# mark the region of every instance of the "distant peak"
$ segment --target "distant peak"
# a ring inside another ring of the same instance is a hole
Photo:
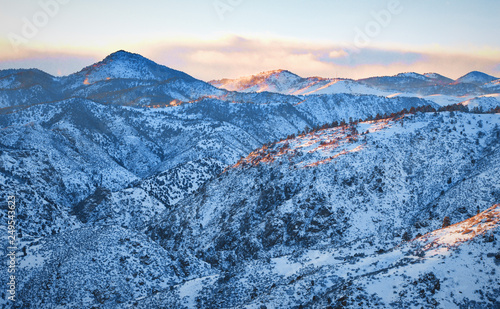
[[[444,84],[453,82],[453,80],[447,77],[437,73],[433,72],[427,72],[429,73],[424,73],[423,75],[432,80],[438,83]]]
[[[472,71],[467,74],[465,75],[488,75],[484,73],[479,71]]]
[[[427,80],[428,77],[424,75],[414,72],[402,72],[404,73],[400,73],[396,75],[395,76],[395,77],[410,78],[421,80]]]
[[[492,76],[487,74],[479,71],[472,71],[468,73],[461,77],[462,78],[472,76],[489,77],[494,77]]]
[[[299,76],[287,70],[283,69],[276,69],[278,70],[274,70],[262,72],[257,75],[264,76],[268,76],[278,74],[290,74],[288,75]]]
[[[461,77],[456,80],[458,82],[470,83],[477,84],[482,84],[493,81],[494,80],[498,78],[479,71],[472,71],[468,73]]]
[[[85,74],[83,84],[88,85],[99,81],[119,78],[124,79],[151,80],[165,81],[174,78],[182,78],[188,80],[194,80],[194,78],[183,72],[175,70],[155,62],[139,54],[130,52],[123,50],[119,50],[109,55],[101,61],[86,67],[76,74]]]
[[[402,72],[404,73],[400,73],[394,76],[403,77],[421,77],[424,75],[414,72]]]
[[[443,76],[439,74],[434,72],[426,72],[428,73],[424,73],[423,75],[429,77],[434,77]]]
[[[122,54],[126,55],[133,54],[133,53],[123,50],[119,50],[111,54],[110,53],[110,57],[112,55],[118,55]]]
[[[137,59],[146,59],[141,55],[136,53],[132,53],[124,50],[119,50],[107,56],[104,60],[126,59],[134,58]]]

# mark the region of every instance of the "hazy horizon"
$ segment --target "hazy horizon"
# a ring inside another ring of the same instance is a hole
[[[101,60],[117,50],[125,50],[142,55],[158,63],[187,73],[199,79],[206,80],[247,76],[270,70],[285,69],[304,77],[311,76],[353,78],[357,79],[371,76],[392,75],[403,72],[435,72],[454,79],[473,71],[479,71],[495,76],[500,76],[500,21],[497,17],[500,3],[488,1],[445,1],[437,3],[426,1],[416,3],[405,0],[347,2],[339,1],[276,1],[272,2],[236,0],[190,1],[179,3],[172,1],[148,1],[140,3],[125,1],[108,1],[104,4],[89,0],[84,3],[67,0],[45,0],[14,3],[0,0],[4,10],[0,11],[0,69],[17,68],[37,68],[56,76],[68,75]]]

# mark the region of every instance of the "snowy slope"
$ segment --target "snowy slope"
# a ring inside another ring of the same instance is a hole
[[[24,308],[85,308],[95,306],[103,308],[118,307],[129,299],[139,299],[190,278],[189,273],[211,275],[208,265],[190,256],[179,256],[160,247],[142,234],[116,226],[90,226],[85,228],[59,234],[53,237],[22,244],[28,246],[27,255],[19,257],[19,270],[17,274],[19,291],[16,304]]]
[[[388,98],[377,96],[342,94],[336,94],[334,95],[317,95],[307,96],[296,108],[303,113],[312,117],[319,119],[321,123],[330,123],[332,118],[333,120],[343,119],[347,121],[350,119],[356,120],[361,119],[365,119],[371,116],[381,115],[394,113],[404,109],[408,110],[412,107],[426,106],[429,105],[436,108],[438,105],[430,101],[412,97],[404,97]]]
[[[469,109],[469,110],[473,110],[475,108],[480,109],[483,111],[489,111],[490,109],[494,109],[498,107],[500,107],[500,94],[493,94],[491,95],[485,95],[478,97],[473,98],[466,101],[460,103],[470,108]]]
[[[500,188],[500,114],[481,114],[476,107],[488,108],[498,103],[494,81],[478,84],[452,81],[436,73],[407,73],[358,81],[344,79],[302,78],[284,69],[237,81],[225,81],[225,85],[241,92],[223,90],[135,54],[119,51],[73,75],[56,78],[37,70],[0,70],[0,177],[0,190],[17,198],[18,269],[18,308],[345,308],[495,308],[500,305],[497,269],[500,257],[498,249]],[[437,112],[402,114],[401,110],[429,110],[452,102],[467,105],[475,113]],[[0,212],[3,250],[6,254],[7,211]],[[452,225],[441,230],[444,217],[449,217]],[[10,308],[3,291],[0,306]],[[357,119],[378,119],[363,122]],[[5,275],[0,284],[6,285]]]
[[[140,55],[118,50],[101,61],[87,67],[76,73],[66,76],[57,78],[38,70],[6,70],[0,71],[0,108],[9,107],[8,111],[43,103],[47,103],[76,97],[89,99],[100,103],[120,105],[150,106],[155,105],[169,105],[174,100],[186,102],[209,96],[223,96],[227,92],[218,89],[185,73],[158,64]]]
[[[263,72],[256,75],[248,76],[233,80],[229,79],[225,79],[214,81],[210,81],[209,83],[217,87],[232,91],[259,92],[265,91],[282,93],[287,92],[298,83],[303,82],[303,79],[297,75],[285,70],[275,70],[273,71]]]
[[[136,227],[144,223],[149,214],[155,214],[162,208],[169,207],[197,189],[228,165],[233,164],[242,156],[270,141],[280,139],[303,130],[335,121],[348,120],[347,114],[338,112],[343,109],[360,118],[373,117],[378,113],[389,113],[413,106],[418,107],[422,102],[388,100],[370,96],[355,98],[356,105],[349,97],[330,97],[329,102],[335,107],[333,113],[325,114],[321,101],[312,100],[297,106],[286,103],[234,103],[212,99],[165,109],[139,109],[120,106],[107,106],[80,99],[72,99],[56,103],[34,106],[12,114],[0,115],[0,150],[0,171],[6,180],[5,184],[13,183],[4,188],[18,193],[28,186],[30,194],[21,200],[27,205],[20,210],[29,220],[22,221],[23,230],[31,236],[45,236],[77,226],[79,221],[100,221],[109,217],[109,222],[115,222],[127,217],[125,207],[134,203],[142,204],[133,222],[125,221],[127,226]],[[59,220],[81,212],[74,209],[79,203],[85,214],[77,220]],[[121,191],[132,185],[143,188],[131,195]],[[294,104],[299,102],[300,98],[292,97]],[[245,101],[260,99],[252,96]],[[134,202],[120,202],[127,199]],[[258,97],[266,98],[266,93]]]
[[[315,77],[303,78],[295,74],[285,70],[277,70],[275,71],[263,72],[259,74],[235,79],[226,79],[211,81],[209,83],[219,88],[231,91],[252,92],[264,92],[264,91],[295,95],[323,94],[346,93],[371,94],[376,95],[383,94],[380,90],[369,87],[348,79],[334,79]]]
[[[482,88],[487,90],[488,91],[492,93],[500,93],[500,79],[497,79],[483,85]]]
[[[482,85],[490,82],[499,78],[480,72],[476,71],[472,71],[461,77],[456,80],[457,83],[468,83],[478,85]]]
[[[276,70],[242,78],[211,81],[209,83],[219,88],[231,91],[252,92],[262,92],[266,91],[292,95],[333,94],[343,93],[375,95],[389,97],[417,97],[431,101],[441,106],[452,105],[489,93],[495,93],[500,91],[488,75],[478,72],[472,72],[462,78],[455,81],[442,75],[435,73],[420,74],[413,72],[402,73],[392,76],[372,77],[358,80],[342,79],[334,79],[315,77],[304,78],[285,70]]]
[[[448,228],[437,230],[396,247],[390,251],[371,254],[358,253],[354,255],[346,256],[346,250],[309,250],[297,256],[285,256],[273,259],[268,267],[254,263],[252,271],[261,271],[261,276],[284,276],[269,291],[245,304],[242,308],[259,308],[260,304],[265,304],[269,307],[293,306],[300,302],[304,307],[317,308],[339,307],[348,308],[456,308],[460,307],[479,308],[495,308],[500,304],[498,298],[498,277],[496,273],[500,257],[497,252],[496,240],[500,234],[498,204],[476,216]],[[238,277],[242,284],[244,278]]]
[[[478,208],[485,211],[498,200],[499,142],[499,115],[441,114],[427,114],[358,124],[356,131],[369,133],[357,134],[350,127],[326,129],[268,145],[254,152],[216,179],[208,183],[203,190],[163,214],[163,219],[154,224],[149,234],[165,248],[192,251],[221,272],[220,280],[205,286],[195,293],[201,307],[291,307],[301,305],[316,308],[345,304],[347,308],[406,307],[464,306],[472,302],[494,307],[499,302],[497,288],[489,282],[496,280],[494,256],[486,258],[485,252],[498,250],[495,242],[483,242],[479,236],[470,245],[475,255],[459,252],[437,256],[422,249],[435,239],[433,235],[449,240],[446,234],[431,234],[401,247],[401,242],[439,229],[445,216],[450,216],[452,223],[470,218]],[[465,227],[469,225],[476,235],[492,233],[498,235],[497,212],[492,208],[478,218],[465,222],[459,230],[445,230],[451,235],[468,233]],[[141,307],[150,308],[149,303],[175,303],[178,296],[175,288],[144,301]],[[457,274],[484,258],[483,273],[468,271],[468,277]],[[484,216],[486,221],[479,233],[477,224]],[[473,289],[465,290],[472,275]],[[482,182],[484,190],[478,192],[476,184]]]
[[[28,70],[4,70],[0,71],[0,109],[15,106],[30,105],[59,100],[62,97],[56,88],[58,84],[58,79],[46,73],[36,69],[30,69]]]
[[[174,70],[164,66],[159,65],[154,62],[139,55],[121,50],[111,54],[101,61],[85,68],[78,72],[64,78],[70,80],[78,79],[85,84],[90,84],[105,80],[118,78],[123,79],[150,80],[163,81],[172,78],[177,78],[193,80],[194,78],[180,71]]]
[[[425,73],[423,75],[437,84],[448,84],[453,82],[453,80],[449,78],[444,76],[437,73]]]

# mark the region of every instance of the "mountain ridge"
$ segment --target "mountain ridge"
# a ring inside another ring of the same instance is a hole
[[[378,308],[493,308],[500,307],[499,244],[500,162],[500,110],[496,79],[482,86],[451,81],[438,73],[402,73],[389,77],[372,77],[363,83],[345,79],[303,78],[285,70],[269,71],[253,81],[261,92],[243,92],[223,90],[130,52],[118,51],[70,76],[57,78],[38,70],[0,71],[0,190],[16,198],[16,307],[29,308]],[[7,252],[8,206],[5,202],[0,217],[4,234],[3,250]],[[9,307],[6,290],[2,292],[0,307]],[[9,278],[1,276],[0,284],[6,286]],[[445,93],[428,100],[434,92]]]
[[[451,79],[437,73],[430,73],[420,74],[413,72],[399,73],[392,76],[376,76],[356,80],[340,78],[332,78],[312,77],[304,78],[285,70],[274,70],[240,78],[215,80],[209,81],[209,83],[219,88],[234,91],[254,92],[271,91],[284,94],[301,95],[319,94],[342,93],[342,92],[364,94],[371,94],[385,96],[403,95],[419,97],[434,100],[436,95],[447,95],[455,104],[461,102],[460,97],[469,95],[469,98],[490,93],[497,91],[496,87],[491,87],[489,83],[493,82],[496,78],[480,72],[473,71],[456,80]],[[284,71],[295,77],[291,80],[285,77],[279,78]],[[436,103],[447,102],[437,98]]]

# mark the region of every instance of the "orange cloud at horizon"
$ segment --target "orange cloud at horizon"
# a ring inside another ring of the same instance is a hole
[[[140,54],[156,62],[187,73],[203,80],[241,77],[277,69],[285,69],[304,77],[311,76],[352,78],[356,79],[373,76],[392,75],[403,72],[413,71],[418,73],[435,72],[455,79],[471,71],[476,70],[500,77],[500,51],[489,49],[481,49],[463,52],[442,50],[438,48],[413,51],[409,48],[399,47],[386,48],[368,47],[360,50],[347,44],[338,44],[326,42],[306,42],[288,39],[229,36],[202,40],[196,39],[180,39],[167,42],[155,42],[118,47],[107,47],[106,51],[89,49],[63,48],[55,50],[31,49],[17,55],[0,55],[0,70],[16,64],[32,67],[40,67],[35,64],[43,64],[45,59],[49,59],[59,67],[42,66],[48,73],[55,74],[59,73],[68,74],[100,60],[112,52],[121,49]],[[61,67],[66,64],[73,67],[69,69]]]

